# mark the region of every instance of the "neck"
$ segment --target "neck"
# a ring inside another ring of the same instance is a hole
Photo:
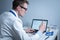
[[[18,11],[16,9],[15,11],[17,14],[18,16]]]

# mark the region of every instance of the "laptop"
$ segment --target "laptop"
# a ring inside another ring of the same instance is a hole
[[[41,22],[45,23],[46,27],[45,25],[46,28],[44,32],[46,32],[47,27],[48,23],[48,20],[42,19],[33,19],[32,21],[31,28],[35,30],[34,31],[33,33],[37,33],[41,24],[43,23]]]

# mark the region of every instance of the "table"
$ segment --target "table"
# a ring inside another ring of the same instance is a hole
[[[43,36],[40,38],[40,40],[45,40],[46,39],[46,40],[58,40],[58,34],[59,34],[59,32],[58,29],[51,29],[50,31],[53,31],[53,35],[52,36],[49,36],[49,37],[45,35],[47,33],[44,33]],[[34,34],[28,33],[29,36],[32,36]],[[47,37],[48,37],[48,38]],[[47,39],[46,38],[47,38]]]

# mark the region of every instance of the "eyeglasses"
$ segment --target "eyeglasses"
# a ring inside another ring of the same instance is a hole
[[[27,8],[26,8],[22,6],[19,6],[22,8],[27,11]]]

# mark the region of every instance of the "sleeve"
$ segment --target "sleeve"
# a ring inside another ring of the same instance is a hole
[[[42,34],[42,33],[43,32],[39,31],[34,35],[30,37],[23,29],[22,23],[18,21],[15,21],[13,25],[15,29],[16,29],[22,40],[39,40],[41,38]]]

